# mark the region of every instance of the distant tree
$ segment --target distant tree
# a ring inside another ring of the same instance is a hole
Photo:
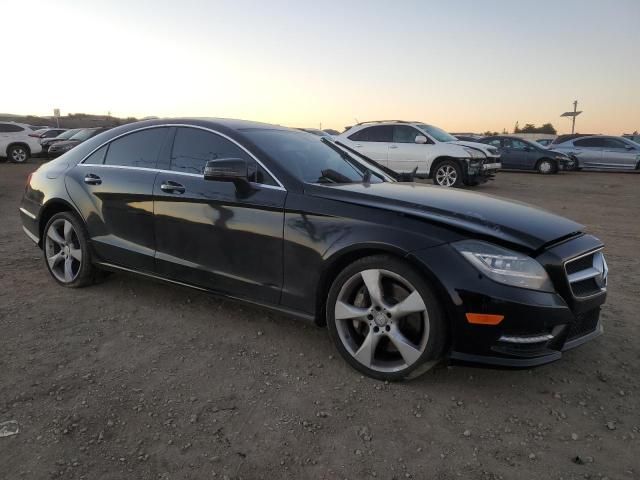
[[[492,132],[490,131],[486,131],[482,134],[485,136],[495,136],[500,134],[496,131]]]
[[[530,133],[553,134],[558,133],[551,123],[546,123],[539,127],[537,127],[533,124],[528,123],[523,127],[514,129],[514,133]]]
[[[514,129],[513,133],[521,133],[521,131],[519,127],[519,123],[517,120],[514,127]]]

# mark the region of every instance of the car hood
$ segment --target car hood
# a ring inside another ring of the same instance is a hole
[[[385,182],[376,184],[353,184],[313,185],[309,186],[307,193],[314,196],[394,211],[423,218],[432,222],[467,231],[478,235],[491,237],[535,251],[553,241],[579,232],[583,229],[582,225],[565,218],[529,205],[489,195],[416,183]]]
[[[58,141],[53,145],[51,145],[57,147],[55,148],[63,147],[69,145],[75,145],[81,142],[77,140],[61,140],[63,141]]]
[[[490,156],[499,156],[498,148],[483,143],[466,141],[460,140],[449,142],[447,143],[455,144],[471,148],[482,151],[485,155]]]

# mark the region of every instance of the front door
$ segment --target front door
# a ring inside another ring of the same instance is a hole
[[[282,284],[282,254],[285,190],[243,149],[229,139],[213,132],[193,127],[180,127],[175,130],[175,135],[165,170],[158,173],[153,189],[155,214],[154,227],[156,242],[156,270],[158,274],[172,279],[234,296],[254,299],[273,304],[278,303]],[[244,195],[237,192],[234,183],[204,180],[203,172],[206,161],[219,158],[244,158],[250,166],[252,191]]]
[[[393,141],[389,146],[388,160],[390,168],[398,172],[411,172],[417,167],[417,173],[428,174],[431,161],[433,147],[433,143],[419,144],[415,142],[416,136],[422,136],[427,137],[424,133],[409,125],[394,125]]]
[[[502,166],[508,168],[516,168],[522,170],[528,170],[536,167],[531,160],[532,155],[531,148],[525,143],[513,138],[505,138],[503,141],[505,157],[501,156]]]
[[[604,141],[605,142],[603,150],[602,167],[616,169],[635,169],[640,159],[640,148],[633,146],[630,142],[628,143],[616,138],[605,138]]]

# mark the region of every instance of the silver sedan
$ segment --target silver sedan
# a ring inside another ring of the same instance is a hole
[[[597,135],[581,137],[572,139],[559,144],[553,145],[554,149],[576,158],[578,163],[577,168],[592,169],[599,169],[632,170],[640,168],[640,144],[634,142],[622,137]]]

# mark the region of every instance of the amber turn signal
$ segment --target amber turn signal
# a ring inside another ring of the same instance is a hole
[[[504,318],[504,316],[502,315],[484,314],[472,313],[466,313],[466,317],[468,322],[472,324],[487,325],[499,325]]]

